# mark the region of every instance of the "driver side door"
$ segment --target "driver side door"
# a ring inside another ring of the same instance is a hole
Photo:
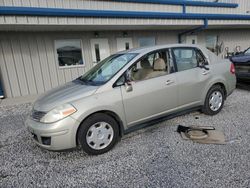
[[[162,50],[160,51],[155,51],[153,57],[165,59],[166,66],[170,66],[166,70],[166,74],[160,74],[158,77],[157,75],[152,78],[137,80],[131,80],[129,83],[132,90],[127,90],[126,85],[120,87],[122,95],[123,103],[128,127],[154,119],[167,114],[168,112],[172,112],[177,106],[177,100],[178,96],[177,91],[177,82],[175,73],[171,73],[167,70],[173,70],[171,67],[172,65],[169,64],[166,54],[168,54],[168,50]],[[136,65],[139,68],[140,61],[138,61],[128,70],[129,74],[132,75]],[[155,58],[153,61],[152,58],[152,53],[143,58],[148,58],[148,61],[151,61],[152,65],[152,70],[153,72]],[[165,58],[162,56],[165,52]]]

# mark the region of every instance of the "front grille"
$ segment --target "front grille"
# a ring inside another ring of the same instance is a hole
[[[42,143],[44,145],[51,145],[51,137],[41,137]]]
[[[32,119],[39,122],[45,115],[47,113],[40,111],[32,110],[31,117]]]

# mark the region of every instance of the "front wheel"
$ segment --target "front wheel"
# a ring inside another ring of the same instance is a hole
[[[210,89],[207,94],[204,105],[202,109],[203,113],[209,115],[214,115],[220,112],[223,107],[225,98],[225,95],[223,90],[220,85],[216,85],[211,88]]]
[[[77,136],[78,142],[81,146],[84,151],[89,154],[96,155],[102,154],[112,149],[118,140],[119,136],[119,131],[117,122],[111,117],[109,115],[101,113],[98,113],[91,116],[84,121],[81,126],[78,132]]]

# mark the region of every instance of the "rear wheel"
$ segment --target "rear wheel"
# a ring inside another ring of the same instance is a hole
[[[205,103],[202,109],[203,113],[207,114],[208,115],[214,115],[220,112],[223,107],[225,98],[224,90],[218,85],[216,85],[211,88],[210,89],[207,94],[205,101]]]
[[[81,126],[78,132],[77,137],[78,142],[86,153],[94,155],[102,154],[108,151],[113,148],[113,146],[117,143],[119,136],[119,131],[117,122],[111,117],[109,115],[102,113],[98,113],[91,116],[84,121]]]

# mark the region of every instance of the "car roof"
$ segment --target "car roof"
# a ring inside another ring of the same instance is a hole
[[[129,50],[125,51],[118,52],[118,54],[129,53],[137,53],[139,54],[144,53],[142,54],[148,53],[155,50],[167,48],[182,47],[195,47],[200,49],[204,48],[198,45],[190,44],[169,44],[167,45],[159,45],[147,47],[134,48]]]

